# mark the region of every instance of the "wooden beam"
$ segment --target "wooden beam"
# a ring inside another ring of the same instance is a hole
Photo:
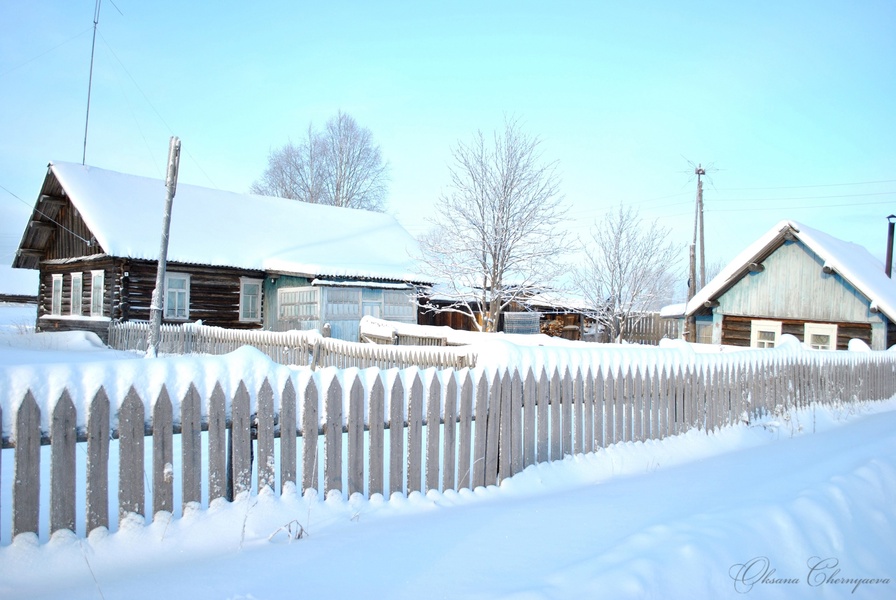
[[[47,204],[48,205],[57,207],[57,208],[62,206],[66,203],[66,199],[64,197],[60,197],[47,195],[39,195],[39,203]]]
[[[757,263],[753,262],[755,263],[750,263],[748,267],[750,272],[752,273],[756,273],[763,272],[765,269],[764,265],[760,263]]]
[[[704,307],[709,308],[715,308],[717,307],[721,304],[717,301],[716,301],[709,300],[704,302]]]
[[[17,256],[26,256],[43,257],[44,251],[39,249],[25,248],[21,248],[17,250]]]
[[[37,220],[33,220],[29,222],[29,227],[33,229],[45,231],[52,231],[56,226],[52,223]]]

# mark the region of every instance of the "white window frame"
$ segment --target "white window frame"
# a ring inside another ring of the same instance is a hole
[[[811,348],[822,350],[836,350],[837,346],[837,325],[825,323],[805,323],[804,328],[804,343]],[[812,334],[817,335],[828,335],[830,342],[826,347],[817,347],[812,344]]]
[[[91,270],[91,294],[90,317],[99,317],[103,316],[104,304],[104,286],[105,274],[104,270]]]
[[[276,312],[278,321],[294,321],[314,323],[320,321],[320,300],[321,292],[320,288],[308,286],[300,287],[285,287],[277,289],[277,308]]]
[[[753,320],[751,323],[751,342],[750,346],[753,348],[771,348],[777,346],[782,333],[782,322],[769,320]],[[760,332],[770,332],[774,333],[774,338],[770,345],[765,341],[759,339]]]
[[[164,319],[171,321],[185,321],[189,319],[190,307],[190,275],[185,273],[167,272],[165,278],[164,308],[163,313]],[[170,284],[171,280],[182,280],[185,282],[183,291],[178,287],[174,292],[179,296],[183,295],[183,315],[177,314],[177,306],[173,307],[169,306],[169,298],[172,291]]]
[[[260,322],[262,319],[262,312],[263,280],[240,277],[239,322]],[[255,312],[254,316],[246,316],[245,312],[250,299],[255,297],[254,308]],[[247,294],[246,287],[250,285],[257,285],[257,294]]]
[[[83,272],[70,273],[70,287],[71,291],[70,302],[70,314],[76,316],[81,316],[82,312],[83,296]]]
[[[51,309],[50,314],[54,316],[61,316],[62,312],[62,298],[63,276],[62,274],[52,274],[51,295]]]

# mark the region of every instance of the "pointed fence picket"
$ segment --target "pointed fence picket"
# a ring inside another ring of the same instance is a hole
[[[836,404],[890,398],[896,393],[896,357],[885,353],[824,355],[813,353],[803,357],[770,356],[768,361],[710,363],[693,365],[629,365],[623,368],[587,364],[575,369],[483,371],[460,370],[357,373],[309,377],[301,387],[290,377],[278,390],[266,379],[254,390],[241,380],[230,397],[218,381],[205,399],[198,382],[190,382],[184,395],[174,399],[164,385],[157,393],[131,387],[120,403],[100,388],[88,399],[76,399],[66,387],[51,406],[46,432],[42,430],[41,408],[30,390],[11,414],[12,436],[3,445],[13,451],[12,535],[40,531],[41,444],[50,444],[48,532],[76,529],[76,489],[86,486],[84,533],[109,525],[110,494],[117,493],[119,520],[133,515],[178,514],[188,504],[202,503],[203,482],[208,490],[206,502],[264,489],[281,490],[289,483],[303,492],[323,486],[322,493],[385,494],[448,490],[496,484],[535,463],[561,459],[568,454],[595,451],[617,442],[659,439],[694,428],[709,432],[768,413],[816,402]],[[86,442],[84,481],[78,480],[76,443]],[[118,439],[118,465],[110,464],[110,439]],[[118,467],[118,490],[109,489],[109,469]],[[174,507],[175,485],[180,485],[182,506]],[[152,453],[146,461],[144,443],[151,435]],[[179,437],[181,452],[175,457],[175,436]],[[77,406],[85,406],[86,414],[79,418]]]

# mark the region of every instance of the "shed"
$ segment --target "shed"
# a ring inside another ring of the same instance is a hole
[[[173,206],[163,311],[165,323],[197,321],[229,328],[259,329],[316,328],[329,321],[335,338],[357,340],[359,319],[365,314],[416,323],[415,286],[428,283],[415,267],[416,240],[392,217],[385,214],[179,184]],[[155,281],[165,194],[165,181],[71,163],[51,162],[12,267],[39,270],[37,331],[89,329],[106,338],[110,320],[147,320]]]
[[[687,303],[684,317],[694,318],[699,332],[701,326],[711,326],[711,343],[738,346],[773,347],[782,334],[791,334],[816,349],[846,349],[850,339],[861,339],[873,349],[881,350],[896,344],[896,283],[885,273],[884,265],[860,245],[846,242],[797,222],[786,220],[780,222],[741,253]]]

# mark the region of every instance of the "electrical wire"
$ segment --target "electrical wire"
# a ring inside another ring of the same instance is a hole
[[[33,211],[49,220],[51,222],[72,235],[89,246],[93,244],[91,241],[84,238],[78,234],[47,215],[38,209],[36,205],[33,207],[0,183],[0,189],[1,189],[33,210]]]

